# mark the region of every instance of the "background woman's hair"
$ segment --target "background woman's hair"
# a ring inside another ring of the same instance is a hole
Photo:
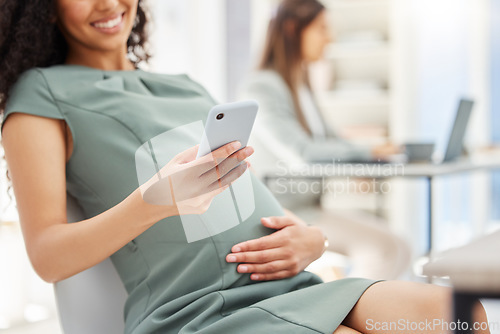
[[[325,9],[324,5],[317,0],[283,0],[269,24],[263,55],[259,65],[259,69],[271,69],[277,71],[287,84],[290,90],[295,108],[299,121],[305,130],[310,134],[310,130],[307,124],[299,102],[298,93],[298,87],[301,83],[306,85],[310,88],[307,69],[303,67],[301,35],[305,28]]]
[[[0,118],[2,118],[9,92],[22,73],[34,67],[46,67],[64,63],[67,53],[67,44],[55,21],[55,0],[0,0]],[[136,67],[143,61],[148,62],[150,55],[146,47],[148,35],[147,30],[148,16],[143,0],[139,0],[135,23],[127,42],[129,57]],[[7,177],[10,183],[10,178],[7,172]]]

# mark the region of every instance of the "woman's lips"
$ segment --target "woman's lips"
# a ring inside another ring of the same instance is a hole
[[[124,13],[120,13],[122,14],[117,14],[102,20],[96,21],[91,23],[92,26],[98,30],[105,33],[114,33],[120,30],[122,26],[123,21]]]

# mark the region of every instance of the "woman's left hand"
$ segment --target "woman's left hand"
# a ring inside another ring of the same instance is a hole
[[[278,230],[269,235],[257,239],[249,240],[235,245],[231,248],[232,253],[228,254],[226,258],[226,262],[237,262],[241,263],[237,268],[238,273],[251,273],[250,279],[255,280],[272,280],[281,279],[294,276],[303,270],[312,262],[321,256],[323,252],[324,242],[324,235],[318,227],[306,225],[300,218],[286,211],[286,215],[281,217],[265,217],[260,220],[264,226]]]

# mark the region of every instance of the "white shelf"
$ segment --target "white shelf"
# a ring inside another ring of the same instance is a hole
[[[363,58],[385,57],[389,57],[391,49],[389,43],[376,41],[371,42],[366,40],[366,42],[346,43],[335,43],[328,46],[325,52],[326,59],[341,59],[345,58],[352,59]]]
[[[333,35],[341,39],[345,36],[353,37],[353,35],[370,32],[374,33],[378,36],[382,36],[383,41],[387,39],[389,35],[389,22],[390,8],[389,1],[331,1],[329,6],[330,10],[328,15]]]
[[[390,29],[391,0],[328,0],[330,26],[335,37],[333,42],[325,50],[325,63],[323,74],[315,73],[319,79],[316,86],[324,89],[316,94],[321,108],[324,112],[325,120],[340,132],[344,131],[361,136],[350,138],[354,140],[362,140],[374,144],[375,137],[382,142],[390,132],[388,128],[390,111],[392,107],[391,88],[391,58],[393,51]],[[364,136],[364,132],[358,130],[363,127],[378,129],[375,136],[374,131],[368,131],[371,135]]]
[[[390,0],[332,0],[326,3],[329,9],[336,10],[341,10],[345,9],[350,10],[366,10],[367,8],[380,7],[388,7],[390,4]]]
[[[347,91],[338,91],[333,90],[325,92],[319,93],[317,95],[321,105],[327,108],[346,107],[389,108],[391,103],[389,92],[385,90]]]

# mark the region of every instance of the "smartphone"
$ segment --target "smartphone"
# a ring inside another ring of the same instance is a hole
[[[197,158],[201,157],[231,142],[238,141],[242,144],[240,149],[247,145],[259,106],[255,100],[244,100],[246,101],[235,102],[217,105],[212,108],[209,112],[205,125],[204,133],[201,140],[197,154]]]

